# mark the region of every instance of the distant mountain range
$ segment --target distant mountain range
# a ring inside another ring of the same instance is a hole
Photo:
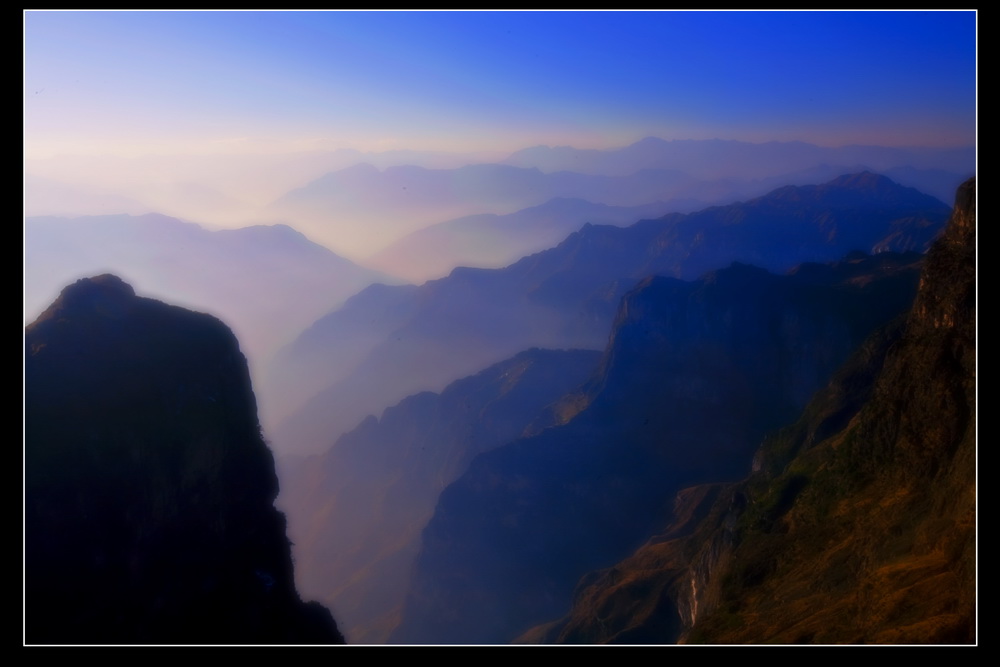
[[[445,276],[455,267],[502,268],[525,256],[553,247],[586,223],[623,226],[641,219],[659,217],[669,212],[689,212],[705,207],[705,202],[673,200],[669,203],[655,203],[642,206],[620,207],[596,204],[580,199],[557,198],[543,204],[505,215],[478,214],[436,224],[417,231],[395,242],[366,261],[367,265],[407,279],[415,283]]]
[[[266,381],[274,388],[276,414],[290,415],[273,433],[276,450],[282,453],[315,453],[323,450],[362,419],[419,390],[441,390],[447,383],[531,347],[597,349],[603,346],[619,300],[638,281],[652,274],[692,279],[737,260],[782,272],[804,261],[833,261],[854,250],[924,250],[946,221],[950,209],[932,197],[898,185],[884,177],[868,173],[840,177],[822,186],[785,187],[753,200],[689,214],[673,214],[625,227],[586,225],[557,246],[498,270],[455,269],[448,277],[416,287],[381,288],[357,295],[339,312],[324,317],[279,356]]]
[[[260,223],[260,209],[291,190],[333,171],[364,163],[383,168],[404,164],[434,169],[447,169],[499,159],[504,155],[403,150],[373,152],[342,149],[330,151],[309,151],[279,154],[237,154],[215,153],[130,156],[102,155],[71,155],[25,160],[25,215],[30,216],[70,216],[160,212],[171,216],[229,226]],[[135,208],[121,206],[123,199],[135,204]]]
[[[922,173],[932,174],[936,169],[959,176],[972,169],[975,162],[975,147],[940,149],[912,148],[897,148],[857,145],[829,148],[797,141],[753,143],[730,140],[666,140],[655,137],[647,137],[626,147],[604,150],[541,146],[519,150],[504,160],[503,164],[525,168],[536,168],[546,173],[562,171],[623,177],[643,169],[679,170],[697,179],[736,179],[740,180],[769,179],[825,165],[863,165],[868,169],[880,172],[908,167],[915,178]],[[946,184],[940,181],[933,194],[945,201],[951,201],[957,183],[953,184],[950,191],[938,190]],[[906,182],[908,186],[919,187],[915,182]]]
[[[287,226],[262,226],[233,230],[210,231],[192,223],[156,214],[137,216],[120,215],[73,218],[36,217],[24,220],[25,319],[32,319],[58,294],[61,286],[78,278],[105,272],[118,273],[144,292],[190,307],[208,311],[231,322],[252,362],[264,365],[269,355],[326,312],[372,282],[392,280],[384,274],[359,267],[311,241]]]
[[[699,198],[699,192],[689,193],[694,184],[690,177],[680,171],[646,170],[623,176],[586,175],[569,172],[545,174],[537,170],[494,164],[470,165],[448,170],[434,170],[411,166],[396,166],[380,170],[368,164],[359,164],[324,176],[283,196],[267,209],[268,216],[291,220],[312,237],[337,249],[350,242],[354,254],[371,255],[400,238],[429,225],[464,216],[483,213],[506,214],[542,204],[554,198],[577,198],[613,206],[639,206],[676,197]]]
[[[382,251],[397,239],[444,220],[486,213],[507,215],[525,208],[539,206],[554,198],[582,199],[592,203],[618,207],[646,206],[654,202],[676,203],[677,211],[694,200],[719,205],[758,196],[782,185],[805,185],[825,182],[839,175],[869,169],[862,163],[807,163],[799,168],[770,175],[748,168],[754,163],[752,155],[746,157],[747,173],[738,177],[694,177],[680,169],[644,168],[621,175],[583,174],[570,171],[544,172],[538,169],[493,164],[471,165],[449,170],[432,170],[411,166],[390,167],[382,171],[365,163],[331,173],[282,197],[268,208],[266,216],[294,221],[294,225],[328,246],[360,257]],[[941,170],[926,173],[912,168],[898,172],[919,184],[925,190],[939,193],[952,190],[965,174],[942,175]]]
[[[24,210],[28,216],[142,213],[153,211],[228,228],[283,221],[341,255],[362,262],[404,237],[425,227],[466,216],[507,215],[560,198],[580,199],[607,206],[643,206],[665,201],[678,211],[690,211],[692,202],[720,205],[759,196],[779,186],[822,183],[844,173],[872,170],[948,202],[958,184],[975,171],[975,149],[909,149],[866,146],[827,148],[799,142],[752,143],[720,140],[666,140],[649,137],[626,147],[602,150],[542,146],[521,150],[507,157],[410,151],[363,153],[347,150],[266,156],[162,156],[147,159],[107,158],[97,162],[82,157],[27,161]],[[495,267],[496,257],[487,252],[459,257],[460,264]],[[528,242],[526,253],[544,249]],[[558,224],[570,226],[571,218]]]

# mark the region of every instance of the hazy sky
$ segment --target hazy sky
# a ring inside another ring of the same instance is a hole
[[[642,137],[803,140],[821,144],[968,145],[975,143],[976,16],[974,12],[63,12],[28,11],[24,15],[24,139],[27,158],[70,153],[218,152],[307,150],[347,147],[369,150],[398,148],[511,151],[536,143],[605,147],[625,145]]]

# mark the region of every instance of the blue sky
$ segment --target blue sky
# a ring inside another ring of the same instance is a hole
[[[25,147],[28,157],[67,153],[282,151],[348,147],[370,150],[397,148],[510,151],[539,143],[596,147],[621,146],[644,136],[808,141],[821,144],[968,145],[975,143],[976,15],[970,12],[28,12],[24,14]]]

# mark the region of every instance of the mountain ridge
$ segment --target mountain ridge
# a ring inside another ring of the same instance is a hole
[[[853,192],[851,185],[806,191],[816,195],[808,205],[765,196],[742,203],[685,214],[676,213],[624,227],[585,224],[556,247],[528,256],[501,270],[456,268],[448,277],[430,281],[404,294],[401,287],[379,298],[407,312],[404,318],[382,317],[363,336],[367,358],[360,362],[337,349],[335,329],[328,329],[329,343],[305,345],[306,332],[282,363],[326,369],[324,377],[303,380],[303,386],[328,385],[306,401],[285,411],[287,417],[273,433],[280,451],[319,451],[366,416],[415,391],[440,389],[449,382],[530,347],[598,349],[603,346],[619,300],[637,281],[652,274],[692,279],[737,260],[781,272],[805,261],[834,261],[853,250],[871,251],[874,247],[897,250],[922,250],[948,217],[949,208],[932,197],[871,177],[894,204],[860,211],[850,206],[850,197],[839,193]],[[360,336],[361,330],[343,333],[345,340]],[[358,298],[351,307],[368,313]],[[338,376],[327,374],[339,367]],[[381,402],[376,395],[387,392]]]
[[[810,269],[782,277],[748,265],[734,265],[692,282],[657,275],[643,281],[623,298],[606,350],[583,399],[576,402],[564,422],[480,455],[458,479],[441,494],[435,514],[424,531],[422,548],[401,623],[389,641],[403,643],[506,643],[538,623],[557,616],[569,604],[575,583],[599,561],[608,565],[638,547],[667,512],[677,490],[692,484],[740,478],[763,434],[793,418],[869,331],[908,306],[916,289],[919,254],[888,254],[839,262],[822,280]]]
[[[767,436],[754,456],[750,475],[739,483],[712,487],[715,499],[703,506],[697,522],[670,526],[622,562],[581,578],[570,614],[522,635],[521,641],[572,643],[976,643],[975,209],[975,183],[972,179],[959,188],[949,226],[928,254],[912,309],[870,336],[795,422]],[[683,494],[708,493],[706,489],[686,489]]]

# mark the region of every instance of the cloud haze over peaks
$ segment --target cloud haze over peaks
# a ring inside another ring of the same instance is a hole
[[[841,172],[906,168],[942,170],[946,196],[972,169],[946,166],[937,158],[920,165],[911,157],[874,165],[857,146],[918,147],[964,151],[964,164],[975,145],[976,12],[720,12],[164,11],[30,11],[24,11],[24,143],[27,215],[76,215],[156,212],[218,228],[285,223],[354,261],[362,261],[416,229],[467,215],[507,215],[561,196],[614,206],[643,206],[677,197],[717,204],[761,194],[770,186],[711,184],[711,192],[619,192],[557,171],[641,181],[638,169],[673,169],[698,178],[760,179],[818,167],[820,162],[791,165],[749,147],[773,146],[772,154],[840,151],[823,155],[822,163]],[[331,174],[368,163],[382,174],[382,185],[358,189],[364,211],[334,192],[288,206],[272,206]],[[480,176],[502,186],[499,165],[539,170],[545,177],[513,198],[475,196]],[[393,177],[391,169],[449,170],[431,192]],[[720,168],[713,174],[689,172],[685,150]],[[924,188],[928,174],[900,174],[905,184]],[[662,143],[676,153],[671,163],[652,157]],[[449,199],[429,200],[446,188]]]
[[[331,143],[366,150],[405,147],[444,150],[512,150],[539,143],[603,147],[625,144],[650,134],[682,138],[797,139],[821,144],[966,145],[974,142],[976,12],[231,12],[27,11],[24,16],[25,70],[25,146],[28,157],[68,152],[123,152],[138,144],[153,152],[207,152],[207,146],[286,146],[285,150],[330,149]]]

